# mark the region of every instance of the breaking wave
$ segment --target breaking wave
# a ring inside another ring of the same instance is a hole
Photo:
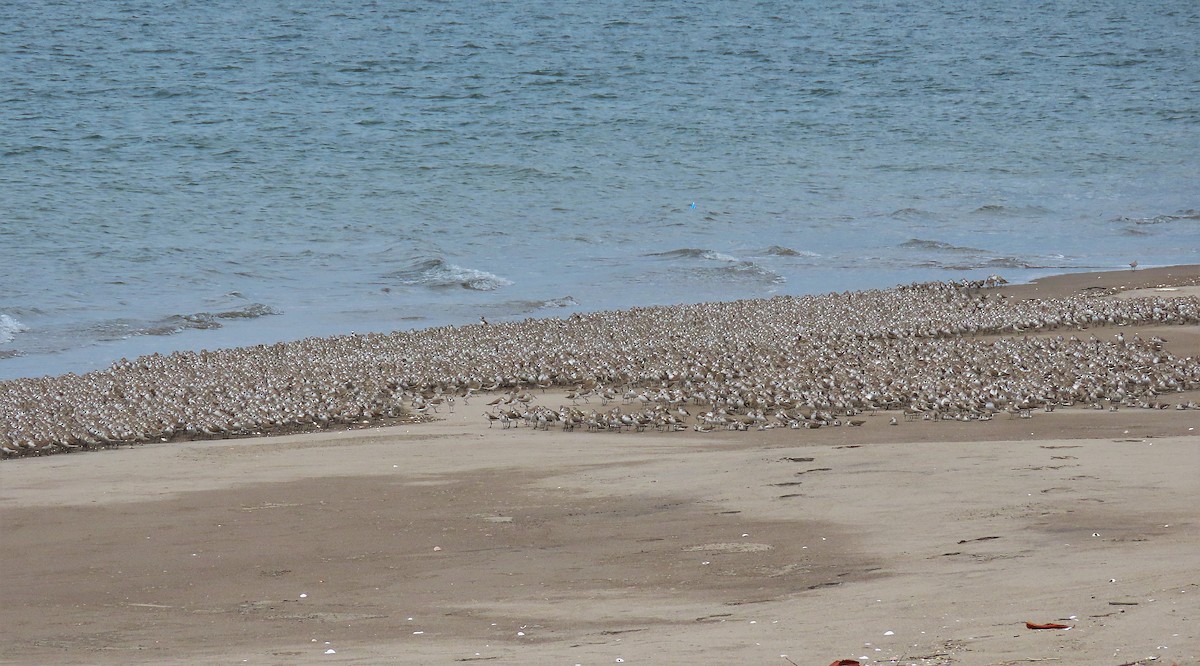
[[[170,335],[187,330],[204,330],[222,328],[221,320],[253,319],[264,316],[282,314],[277,310],[261,303],[254,303],[240,308],[216,313],[202,312],[170,316],[141,329],[135,329],[131,334],[154,335]]]
[[[664,252],[649,253],[644,256],[670,259],[698,259],[713,260],[729,262],[735,262],[739,260],[735,257],[712,250],[695,248],[683,248]]]
[[[0,344],[12,341],[18,333],[28,330],[28,327],[14,318],[6,314],[0,314]]]
[[[241,320],[281,314],[279,310],[260,303],[253,303],[243,307],[214,313],[206,312],[172,315],[161,319],[148,321],[127,319],[110,320],[94,325],[93,331],[98,339],[107,341],[126,339],[136,336],[168,336],[190,330],[207,330],[223,328],[222,320]]]
[[[1131,223],[1135,225],[1145,226],[1165,224],[1182,220],[1200,220],[1200,211],[1190,209],[1174,214],[1167,214],[1159,215],[1147,218],[1139,218],[1123,217],[1117,218],[1117,222]]]
[[[697,271],[699,275],[723,281],[765,284],[782,284],[786,282],[786,278],[779,274],[753,262],[737,260],[721,267],[703,268]]]
[[[448,263],[439,258],[416,261],[406,268],[385,274],[383,277],[405,286],[415,286],[433,288],[447,288],[456,287],[476,291],[492,291],[513,284],[510,280],[489,272],[463,267]]]
[[[280,311],[267,305],[259,303],[253,303],[243,307],[216,313],[214,316],[220,319],[251,319],[266,316],[282,314]]]
[[[933,240],[917,239],[910,239],[899,246],[903,248],[959,253],[967,253],[986,254],[987,250],[963,246],[957,246],[946,242]]]
[[[900,220],[921,221],[936,219],[937,216],[933,212],[911,207],[896,210],[891,213],[889,217]]]
[[[773,245],[766,248],[752,252],[752,256],[768,256],[791,257],[821,257],[818,253],[805,250],[797,250],[783,246]]]
[[[659,253],[651,253],[644,256],[672,259],[698,259],[710,262],[720,262],[716,267],[711,264],[698,266],[684,273],[702,280],[720,282],[767,284],[781,284],[787,282],[785,277],[757,263],[713,250],[694,248],[683,248]],[[767,250],[775,249],[782,257],[782,252],[796,252],[786,248],[773,246]],[[800,256],[798,252],[791,256]]]

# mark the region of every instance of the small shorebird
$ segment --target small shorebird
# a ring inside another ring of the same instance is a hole
[[[489,426],[516,427],[523,421],[540,429],[559,419],[534,407],[533,390],[558,385],[576,405],[597,394],[605,407],[628,390],[631,419],[572,411],[571,421],[592,431],[655,426],[675,430],[686,421],[698,430],[817,427],[855,424],[860,410],[893,410],[882,420],[892,426],[926,417],[986,420],[1001,413],[1029,419],[1032,409],[1079,406],[1197,409],[1195,403],[1171,405],[1155,397],[1200,388],[1195,359],[1170,354],[1162,337],[1137,338],[1138,326],[1200,324],[1200,312],[1192,299],[1106,299],[1084,294],[1065,299],[1014,300],[974,283],[926,283],[846,295],[840,294],[645,308],[484,326],[440,327],[417,331],[309,339],[263,347],[153,355],[117,362],[104,372],[0,381],[0,459],[181,438],[225,437],[352,424],[455,409],[454,399],[477,397],[487,403]],[[1053,338],[1012,336],[1009,330],[1057,331]],[[1108,371],[1081,378],[1077,363],[1082,360]],[[1135,328],[1102,328],[1108,334],[1070,333],[1109,325]],[[699,419],[683,409],[688,401],[697,405]],[[800,337],[802,344],[779,346],[778,341]]]
[[[1138,266],[1138,260],[1137,262],[1136,260],[1129,263],[1131,270],[1136,270]]]

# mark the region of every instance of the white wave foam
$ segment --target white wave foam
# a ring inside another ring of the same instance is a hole
[[[479,291],[492,291],[514,283],[506,278],[484,271],[462,267],[449,263],[446,268],[452,279],[452,282],[460,285],[464,288]]]
[[[492,273],[448,263],[441,259],[432,259],[417,262],[408,268],[385,275],[385,277],[397,280],[400,284],[412,286],[439,287],[452,287],[456,286],[475,291],[493,291],[502,287],[512,285],[512,281]]]
[[[721,281],[732,282],[769,284],[782,284],[787,282],[785,277],[773,271],[751,261],[736,260],[723,267],[700,269],[699,273],[708,275]]]
[[[6,314],[0,314],[0,343],[6,343],[12,341],[18,333],[29,330],[27,326],[14,318]]]

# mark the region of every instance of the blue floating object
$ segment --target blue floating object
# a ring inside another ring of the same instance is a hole
[[[691,209],[695,209],[696,207],[696,203],[694,202],[692,202],[690,206]]]

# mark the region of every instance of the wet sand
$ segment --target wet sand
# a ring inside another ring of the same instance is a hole
[[[863,426],[740,432],[596,433],[487,426],[482,394],[427,423],[351,431],[145,445],[0,462],[0,555],[11,571],[0,584],[1,663],[535,663],[560,664],[829,663],[836,659],[905,664],[1061,664],[1200,663],[1200,462],[1200,410],[1067,408],[981,422],[905,420],[899,412],[862,415]],[[1195,266],[1056,278],[1011,289],[1015,296],[1196,286]],[[1196,326],[1122,328],[1165,337],[1173,355],[1200,356]],[[570,404],[562,392],[533,392],[538,405]],[[1193,391],[1163,397],[1174,404],[1200,400]],[[1032,630],[1025,622],[1066,624],[1070,629]]]

